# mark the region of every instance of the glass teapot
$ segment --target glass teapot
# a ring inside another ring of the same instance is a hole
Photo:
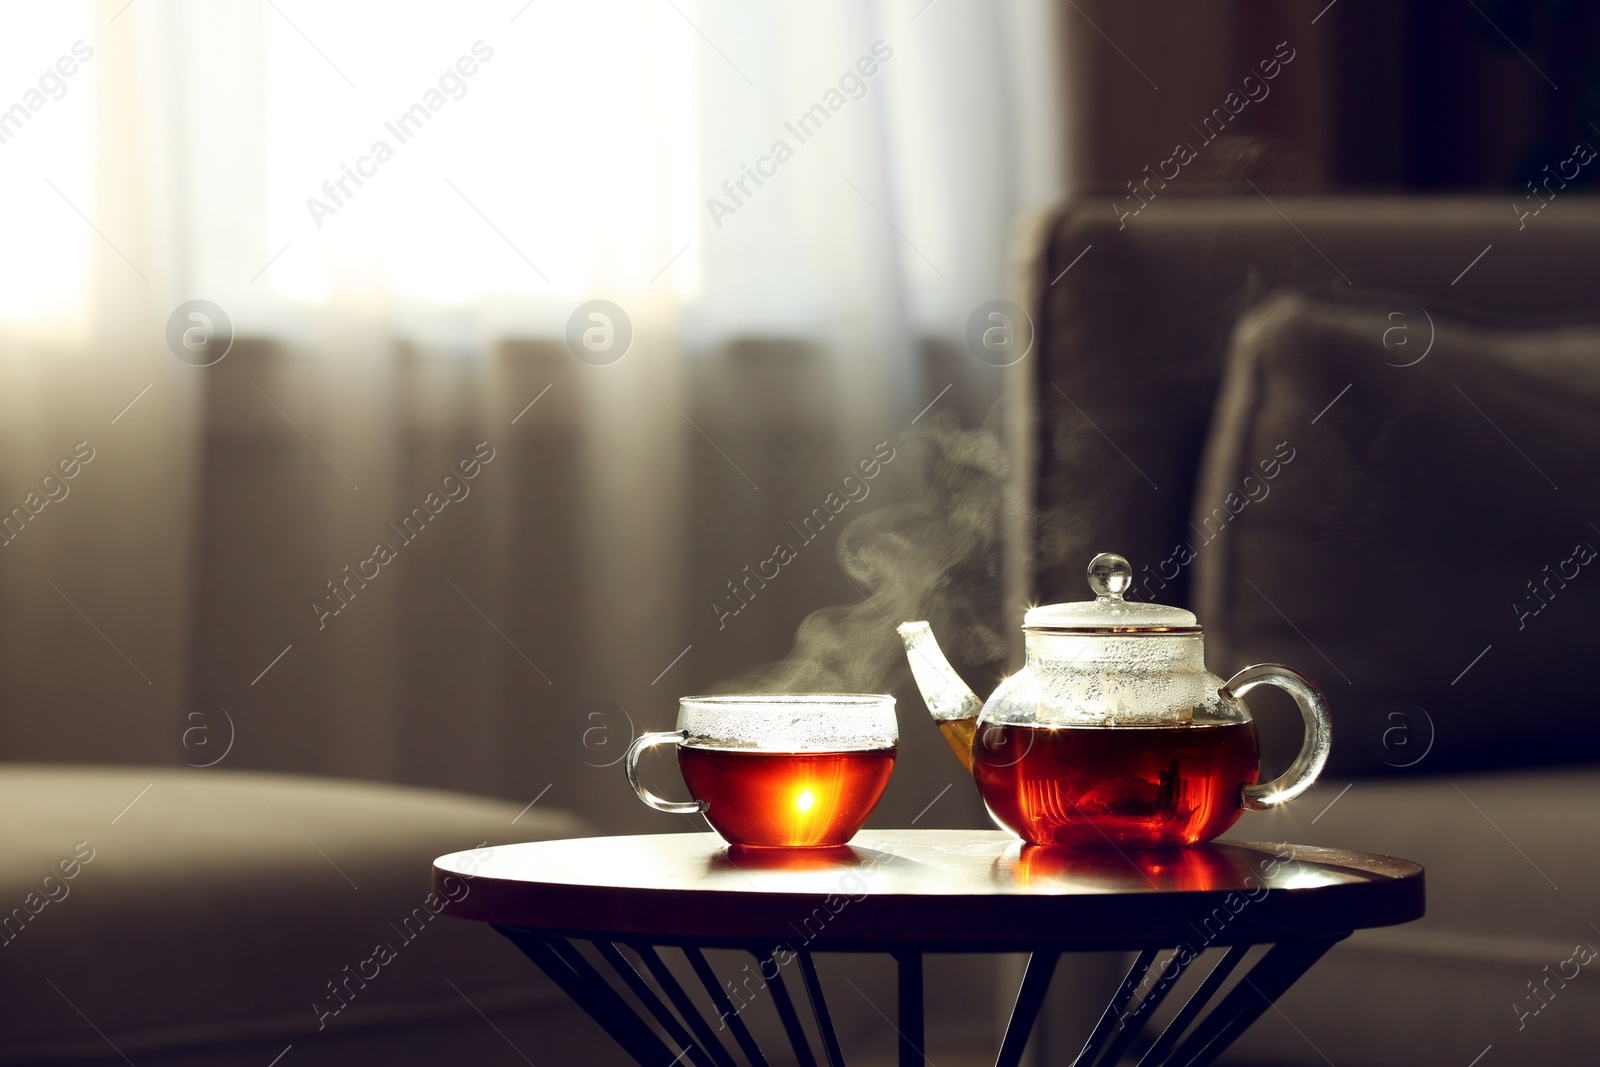
[[[1229,829],[1245,810],[1274,808],[1299,796],[1316,780],[1330,752],[1331,728],[1325,700],[1309,679],[1287,667],[1270,663],[1247,667],[1224,683],[1203,665],[1203,631],[1193,614],[1180,608],[1124,600],[1134,572],[1124,557],[1104,552],[1092,559],[1087,572],[1095,600],[1034,607],[1024,617],[1026,668],[1004,680],[985,703],[969,690],[943,656],[926,621],[900,625],[915,681],[948,743],[973,775],[990,814],[998,824],[1032,844],[1133,847],[1187,845],[1211,840]],[[1259,748],[1254,722],[1240,697],[1262,683],[1288,691],[1301,710],[1306,730],[1301,751],[1282,777],[1259,784]]]

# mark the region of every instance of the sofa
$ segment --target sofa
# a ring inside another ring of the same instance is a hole
[[[1047,223],[1030,269],[1037,356],[1023,374],[1033,590],[1040,602],[1084,598],[1084,566],[1097,551],[1119,551],[1134,564],[1136,597],[1193,608],[1206,628],[1208,667],[1222,678],[1251,662],[1284,661],[1319,681],[1334,715],[1334,752],[1317,788],[1281,810],[1246,814],[1230,837],[1354,848],[1415,859],[1427,868],[1428,916],[1406,927],[1360,932],[1340,945],[1245,1035],[1225,1062],[1264,1065],[1524,1064],[1591,1061],[1600,1042],[1600,977],[1585,973],[1600,941],[1600,721],[1587,677],[1600,576],[1586,573],[1600,535],[1600,300],[1600,206],[1572,195],[1530,219],[1501,199],[1268,196],[1249,190],[1237,198],[1165,198],[1120,221],[1107,199],[1073,200]],[[1252,693],[1268,775],[1286,766],[1299,742],[1299,719],[1287,705]],[[1076,1036],[1057,1029],[1045,1061],[1070,1062]]]
[[[445,851],[588,833],[579,819],[556,810],[436,791],[340,780],[207,769],[12,764],[0,766],[0,807],[7,812],[4,861],[0,865],[1,1063],[221,1067],[451,1063],[594,1063],[594,1050],[610,1047],[604,1033],[488,927],[442,920],[430,895],[431,860]]]

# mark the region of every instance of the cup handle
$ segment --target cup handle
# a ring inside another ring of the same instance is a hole
[[[1300,709],[1305,725],[1305,736],[1300,752],[1282,776],[1269,782],[1243,786],[1243,801],[1246,807],[1255,810],[1264,810],[1276,807],[1296,798],[1314,783],[1326,763],[1331,745],[1331,724],[1326,702],[1317,687],[1299,672],[1280,664],[1258,664],[1243,669],[1227,681],[1222,688],[1223,695],[1241,698],[1251,689],[1262,684],[1276,685],[1291,695]]]
[[[661,744],[679,744],[687,737],[683,731],[647,733],[642,735],[633,742],[626,755],[625,767],[628,781],[641,800],[652,808],[665,812],[690,814],[703,812],[706,807],[703,801],[695,800],[684,802],[669,801],[654,794],[640,782],[638,775],[638,762],[642,754],[648,749]]]

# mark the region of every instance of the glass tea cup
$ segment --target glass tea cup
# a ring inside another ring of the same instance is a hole
[[[703,813],[714,830],[730,844],[753,847],[826,847],[843,845],[856,834],[881,797],[894,767],[898,734],[893,697],[879,694],[793,694],[682,697],[676,731],[648,733],[635,740],[626,755],[627,780],[647,805],[669,813]],[[668,744],[677,746],[679,766],[693,800],[681,802],[662,799],[640,783],[637,763],[647,749]]]

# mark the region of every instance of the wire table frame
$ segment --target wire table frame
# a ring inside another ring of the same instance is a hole
[[[815,959],[822,953],[886,952],[896,963],[899,1063],[909,1067],[926,1062],[923,971],[929,953],[1028,953],[1027,962],[995,1061],[999,1067],[1019,1065],[1063,953],[1125,951],[1136,955],[1074,1060],[1075,1067],[1189,1067],[1211,1063],[1335,944],[1356,929],[1409,922],[1424,914],[1424,874],[1417,864],[1388,857],[1290,844],[1220,843],[1189,848],[1135,851],[1035,848],[997,831],[901,830],[861,833],[849,847],[825,850],[738,850],[707,833],[544,841],[457,853],[435,860],[434,885],[446,914],[489,923],[518,947],[642,1067],[766,1067],[774,1062],[843,1067],[846,1062]],[[748,952],[789,1047],[783,1053],[763,1048],[746,1019],[739,985],[714,970],[707,949]],[[1176,1011],[1158,1011],[1174,992]]]

